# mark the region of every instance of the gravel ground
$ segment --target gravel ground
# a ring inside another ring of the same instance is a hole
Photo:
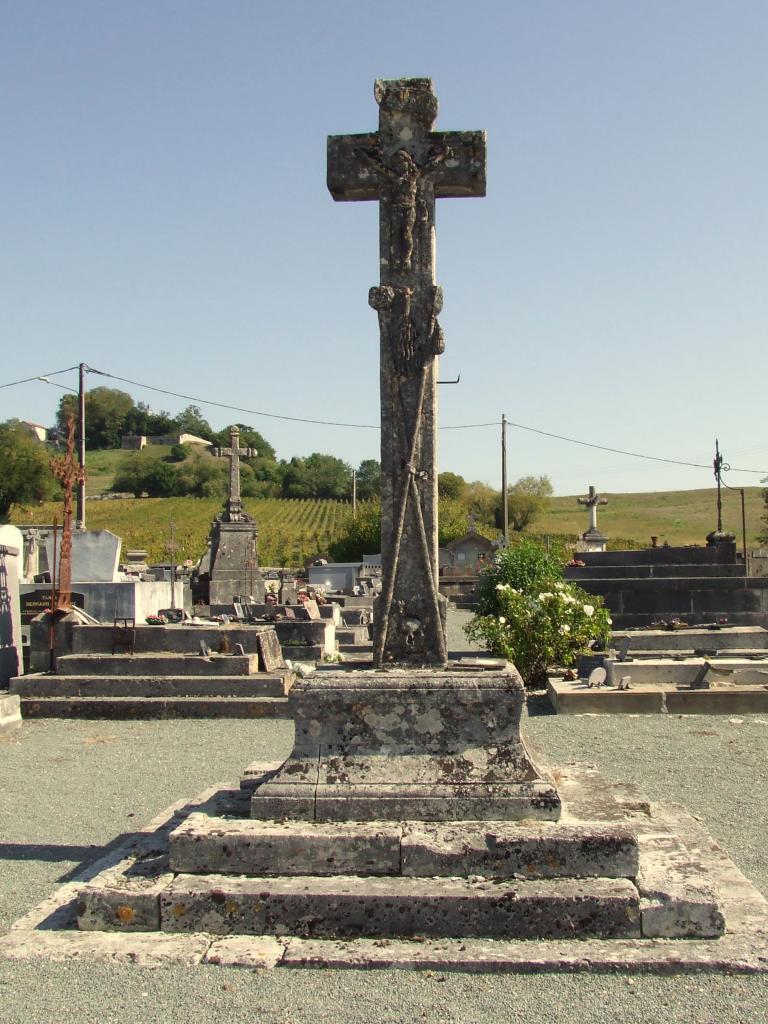
[[[483,976],[399,971],[254,971],[219,968],[144,968],[86,963],[0,963],[0,1024],[63,1022],[90,1024],[253,1022],[268,1024],[431,1022],[584,1022],[657,1023],[660,1019],[693,1024],[759,1024],[768,1020],[768,980],[762,977],[582,975]],[[38,720],[25,723],[18,739],[0,744],[0,934],[116,837],[145,822],[169,804],[219,781],[234,781],[248,761],[283,757],[291,746],[291,723],[238,721],[94,722]],[[640,782],[651,798],[681,802],[702,819],[748,877],[768,896],[768,854],[765,847],[768,717],[600,716],[557,717],[548,713],[543,699],[532,699],[526,730],[552,763],[579,760],[594,764],[610,777]],[[454,632],[451,649],[468,647]]]

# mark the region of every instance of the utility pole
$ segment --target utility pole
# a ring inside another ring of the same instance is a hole
[[[78,414],[78,459],[81,471],[77,482],[77,499],[75,528],[79,530],[85,530],[85,390],[84,383],[87,366],[82,361],[79,365]]]
[[[503,516],[503,534],[504,548],[508,547],[509,539],[508,493],[507,482],[506,432],[507,420],[505,414],[502,414],[501,423],[501,456],[502,460],[501,475],[502,504]]]
[[[722,510],[721,489],[723,465],[723,458],[720,452],[718,439],[716,439],[715,446],[716,444],[715,457],[713,464],[717,487],[717,532],[722,534]]]
[[[356,482],[357,472],[354,468],[352,471],[352,503],[353,517],[357,518],[356,517],[357,513],[357,486]]]

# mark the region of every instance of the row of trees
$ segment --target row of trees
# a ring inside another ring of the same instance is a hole
[[[240,445],[256,449],[257,457],[241,461],[241,492],[245,498],[351,499],[353,487],[353,466],[332,455],[317,452],[308,456],[278,459],[274,447],[256,428],[240,422]],[[192,404],[175,416],[135,402],[127,392],[107,387],[97,387],[85,392],[85,440],[88,453],[118,449],[125,434],[156,436],[191,434],[220,447],[229,446],[229,426],[215,432],[198,407]],[[226,460],[212,458],[209,450],[193,445],[175,445],[168,454],[153,446],[126,454],[117,466],[111,490],[155,497],[213,497],[225,494],[228,474]],[[10,421],[2,429],[0,443],[0,514],[6,518],[12,502],[21,503],[43,500],[60,492],[48,466],[51,452],[34,440],[19,423]],[[438,490],[443,508],[452,508],[450,522],[459,521],[465,530],[470,514],[478,529],[493,535],[502,525],[501,492],[481,482],[469,482],[456,473],[444,472],[438,477]],[[553,491],[548,477],[524,477],[510,487],[508,500],[510,528],[521,531],[531,524]],[[354,470],[357,498],[363,503],[380,497],[380,463],[374,459],[366,459]],[[65,437],[69,418],[77,418],[77,396],[66,394],[60,401],[51,437],[55,444]]]

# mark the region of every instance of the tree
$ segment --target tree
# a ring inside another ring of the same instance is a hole
[[[452,472],[443,472],[438,475],[438,497],[459,500],[460,500],[466,490],[467,484],[463,477]]]
[[[144,403],[138,402],[126,417],[124,425],[124,433],[151,436],[161,436],[175,433],[177,429],[175,421],[168,412],[162,411],[155,413]]]
[[[515,531],[521,531],[531,524],[534,520],[543,510],[546,504],[546,500],[553,494],[553,488],[551,482],[547,476],[527,476],[517,480],[515,484],[508,488],[508,511],[510,524]]]
[[[87,450],[99,450],[119,448],[122,435],[129,432],[126,428],[127,418],[134,408],[133,400],[130,395],[123,391],[106,387],[97,387],[85,393],[85,441]],[[67,394],[60,399],[56,420],[56,429],[60,436],[66,437],[68,418],[72,417],[77,423],[78,415],[78,396]]]
[[[361,462],[357,471],[356,481],[357,495],[358,499],[364,501],[381,496],[381,467],[379,461],[374,459],[366,459]]]
[[[188,433],[214,443],[216,435],[209,423],[203,416],[200,408],[195,405],[189,405],[173,419],[179,433]],[[227,435],[227,444],[230,442]]]
[[[466,484],[461,500],[467,511],[474,514],[481,524],[490,525],[496,524],[496,516],[500,503],[500,492],[488,485],[479,481],[475,481]]]
[[[350,496],[352,469],[348,464],[333,456],[319,453],[314,453],[306,458],[292,458],[288,464],[283,479],[283,496],[291,498],[333,498],[338,499]]]
[[[258,458],[270,461],[275,461],[276,453],[273,447],[258,430],[246,424],[238,423],[237,425],[240,431],[240,446],[249,447],[256,449]],[[230,441],[230,427],[228,426],[214,434],[213,442],[220,447],[229,447]]]
[[[179,475],[173,464],[158,458],[145,448],[129,455],[119,463],[112,484],[112,490],[116,492],[128,492],[138,498],[145,494],[151,497],[169,497],[183,493],[179,488]]]
[[[335,539],[329,546],[329,554],[334,561],[353,562],[361,560],[364,554],[373,554],[381,551],[381,507],[378,500],[368,502],[362,502],[358,505],[357,514],[353,515],[351,509],[345,516]]]
[[[60,494],[60,488],[50,469],[50,454],[45,446],[31,435],[27,429],[17,422],[10,421],[0,425],[0,521],[7,522],[12,505],[32,503],[50,499]]]

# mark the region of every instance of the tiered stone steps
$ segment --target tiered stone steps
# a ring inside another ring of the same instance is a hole
[[[498,941],[514,939],[600,939],[715,938],[725,930],[720,904],[709,884],[706,869],[663,820],[655,820],[644,798],[626,790],[609,788],[595,773],[571,768],[562,780],[563,818],[560,822],[349,822],[261,821],[246,817],[250,794],[274,774],[275,765],[249,768],[240,791],[222,791],[165,832],[139,837],[129,855],[84,886],[78,897],[78,926],[85,931],[157,931],[161,933],[289,937],[350,941],[370,939],[407,941],[444,938]],[[598,820],[583,820],[586,812]]]
[[[59,656],[56,673],[38,673],[22,676],[11,681],[11,692],[20,696],[23,717],[136,718],[224,717],[282,717],[288,715],[287,696],[294,678],[288,670],[272,673],[258,672],[258,655],[197,655],[165,653],[117,654],[78,654]]]

